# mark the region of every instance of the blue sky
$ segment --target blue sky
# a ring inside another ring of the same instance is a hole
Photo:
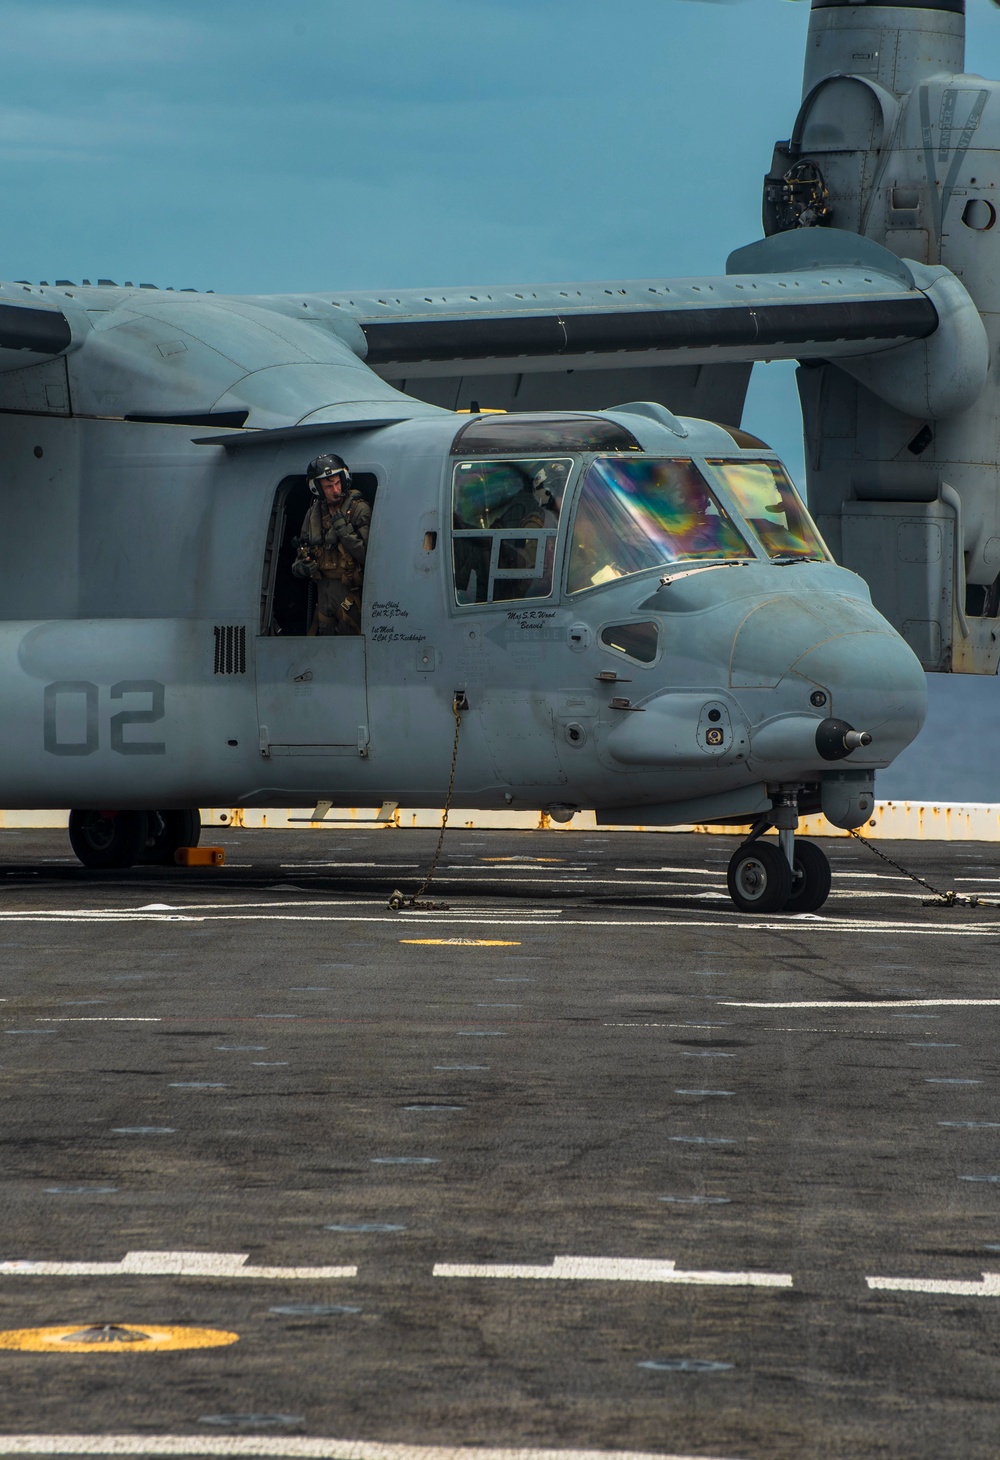
[[[788,135],[797,109],[808,6],[780,0],[325,0],[115,0],[111,3],[0,0],[0,276],[31,279],[99,277],[240,292],[689,275],[722,272],[728,252],[760,234],[760,187],[774,140]],[[790,366],[756,368],[745,423],[774,443],[801,477],[799,422]],[[969,69],[1000,77],[1000,11],[987,0],[969,0]],[[956,690],[978,705],[996,684]]]
[[[0,144],[7,195],[0,232],[5,271],[137,277],[237,291],[681,274],[719,270],[728,250],[758,233],[759,183],[775,135],[788,131],[797,99],[806,8],[772,0],[729,5],[657,0],[285,0],[280,7],[243,0],[119,0],[109,5],[0,2]]]

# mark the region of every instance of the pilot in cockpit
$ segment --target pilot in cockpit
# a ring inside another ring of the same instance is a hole
[[[544,463],[532,476],[532,489],[535,500],[543,514],[543,527],[557,528],[562,498],[566,483],[567,472],[566,463],[558,461]]]

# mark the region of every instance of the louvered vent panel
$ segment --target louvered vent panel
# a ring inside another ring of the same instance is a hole
[[[215,649],[214,673],[219,674],[244,674],[246,670],[246,627],[242,625],[214,626]]]

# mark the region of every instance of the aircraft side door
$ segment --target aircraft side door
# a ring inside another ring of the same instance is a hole
[[[369,743],[364,637],[280,637],[259,638],[256,648],[257,702],[262,748],[268,748],[272,756],[284,754],[365,754]]]
[[[315,593],[307,582],[291,575],[295,536],[310,500],[304,477],[288,477],[277,488],[268,534],[263,574],[260,629],[256,644],[256,688],[261,747],[273,756],[366,755],[369,742],[366,672],[366,642],[363,636],[316,636],[309,630],[314,627]],[[376,480],[360,474],[357,479],[365,495],[374,496]]]

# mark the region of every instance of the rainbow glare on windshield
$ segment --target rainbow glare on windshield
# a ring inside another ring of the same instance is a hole
[[[690,459],[632,458],[599,458],[590,467],[584,481],[573,528],[568,585],[570,594],[678,560],[741,558],[751,557],[751,550],[713,495],[704,476]]]
[[[829,554],[805,507],[780,462],[709,459],[708,466],[718,474],[770,557],[807,557],[827,559]]]

